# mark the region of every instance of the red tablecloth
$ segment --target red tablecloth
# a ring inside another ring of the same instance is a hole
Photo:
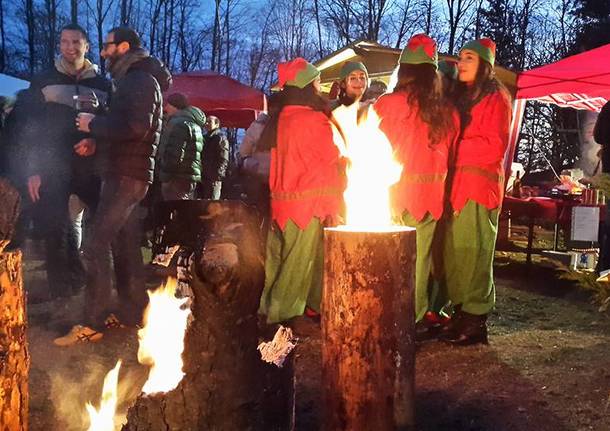
[[[563,225],[569,225],[571,220],[572,208],[576,206],[582,206],[579,200],[571,200],[542,197],[535,197],[522,199],[506,196],[503,202],[503,212],[510,211],[511,217],[526,217],[541,221],[546,221]],[[596,206],[600,208],[600,222],[605,219],[606,204],[600,204],[598,205],[584,205],[592,207]]]

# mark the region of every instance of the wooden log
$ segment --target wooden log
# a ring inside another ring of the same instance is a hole
[[[28,376],[30,361],[26,336],[27,320],[26,316],[25,297],[22,279],[22,253],[18,251],[0,253],[0,431],[26,431],[28,427]]]
[[[399,229],[391,232],[351,232],[339,229],[325,229],[325,252],[324,287],[322,309],[322,332],[323,430],[378,431],[411,429],[414,425],[414,315],[415,229]]]
[[[259,335],[257,312],[264,279],[262,240],[260,236],[259,221],[254,212],[239,202],[221,201],[178,202],[168,218],[161,214],[166,226],[159,230],[166,238],[159,238],[161,243],[176,243],[177,239],[182,238],[180,245],[191,244],[194,253],[190,270],[191,309],[193,318],[186,332],[183,359],[185,376],[175,390],[165,393],[139,397],[128,413],[128,421],[122,430],[129,431],[266,430],[278,429],[265,426],[263,411],[265,371],[270,366],[262,362],[258,351]],[[192,235],[184,235],[175,223],[184,224]],[[199,225],[197,229],[188,220]]]
[[[0,178],[0,201],[3,203],[0,206],[0,251],[1,253],[12,238],[16,225],[19,213],[20,197],[16,189],[5,179]]]

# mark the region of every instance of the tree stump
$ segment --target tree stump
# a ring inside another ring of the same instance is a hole
[[[25,298],[22,279],[22,256],[20,251],[0,253],[0,431],[26,431],[28,427],[28,376],[30,361],[26,336],[27,321],[26,317]]]
[[[13,235],[19,213],[20,199],[19,193],[17,191],[7,180],[0,178],[0,199],[2,203],[0,206],[0,252],[2,252],[11,239]]]
[[[328,431],[348,430],[353,431],[378,431],[410,429],[414,424],[414,286],[416,250],[415,245],[415,229],[399,229],[391,232],[351,232],[339,229],[325,229],[325,261],[322,312],[322,371],[324,412],[322,429]]]
[[[265,426],[263,415],[263,386],[269,365],[262,362],[257,348],[259,340],[257,312],[264,279],[262,244],[258,219],[253,212],[240,202],[222,201],[184,201],[172,203],[160,211],[161,224],[158,239],[161,243],[193,247],[190,269],[189,295],[192,299],[191,308],[193,318],[186,332],[183,369],[185,376],[175,390],[150,396],[141,395],[128,413],[128,421],[122,430],[127,431],[267,430],[280,429]],[[188,230],[190,234],[181,233],[180,226]]]

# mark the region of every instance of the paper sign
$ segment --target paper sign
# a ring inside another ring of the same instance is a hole
[[[598,242],[598,235],[600,215],[600,208],[598,207],[576,206],[572,208],[571,227],[571,240],[575,241]]]

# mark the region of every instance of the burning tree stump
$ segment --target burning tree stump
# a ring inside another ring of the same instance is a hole
[[[228,201],[185,201],[168,203],[171,207],[161,208],[161,242],[167,244],[179,244],[193,249],[190,268],[191,309],[193,318],[186,331],[183,370],[185,375],[176,389],[167,393],[141,395],[128,413],[128,421],[122,430],[129,431],[263,430],[284,429],[266,426],[263,417],[263,386],[271,366],[262,362],[258,351],[259,333],[257,322],[257,312],[264,279],[262,244],[258,218],[244,204]],[[188,234],[180,233],[180,226],[184,226]],[[280,394],[285,398],[291,395]]]
[[[19,212],[20,197],[17,191],[7,180],[0,178],[0,201],[3,203],[0,206],[0,252],[2,252],[11,239],[14,232]]]
[[[28,429],[28,376],[30,360],[27,347],[26,332],[27,325],[24,293],[21,268],[22,256],[20,251],[0,253],[0,431],[24,431]]]
[[[322,429],[329,431],[349,430],[354,431],[379,431],[408,429],[414,425],[414,313],[415,229],[387,232],[351,232],[338,229],[325,229],[325,266],[322,314],[323,400],[324,412]]]
[[[28,430],[28,376],[30,360],[27,348],[26,331],[27,325],[25,299],[22,278],[22,256],[20,251],[7,252],[3,251],[12,238],[19,212],[19,194],[6,180],[0,179],[0,240],[0,431],[17,431]]]

